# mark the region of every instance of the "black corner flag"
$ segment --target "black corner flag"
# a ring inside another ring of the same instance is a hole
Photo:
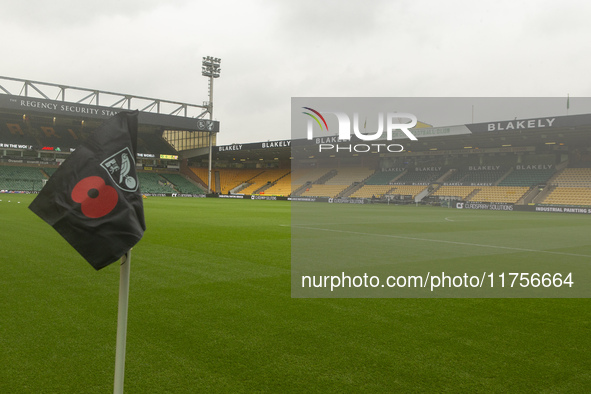
[[[137,145],[138,111],[124,111],[107,120],[66,159],[49,180],[28,208],[49,224],[97,270],[101,269],[119,259],[142,238],[145,228],[142,196],[140,192],[135,163]]]

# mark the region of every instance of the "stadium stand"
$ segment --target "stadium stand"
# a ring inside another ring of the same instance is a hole
[[[43,180],[47,178],[39,167],[13,166],[4,165],[0,167],[0,190],[23,191],[39,191],[43,186]]]
[[[348,185],[336,185],[314,184],[305,190],[301,195],[307,197],[327,197],[332,198],[338,195],[348,187]]]
[[[446,197],[457,197],[463,200],[465,199],[479,187],[473,186],[442,186],[431,195],[435,196]]]
[[[343,167],[345,168],[332,169],[325,174],[332,175],[325,180],[322,184],[313,184],[308,186],[301,194],[301,196],[328,197],[337,197],[346,190],[362,182],[375,172],[374,169],[366,167]],[[317,180],[317,182],[321,181],[322,177]]]
[[[377,184],[379,185],[370,184],[366,184],[362,186],[362,187],[351,194],[350,197],[359,198],[371,198],[373,197],[380,198],[389,193],[392,189],[396,188],[392,185],[385,185]]]
[[[544,169],[540,170],[515,170],[508,175],[508,176],[498,183],[498,186],[526,186],[528,187],[539,184],[542,184],[546,182],[551,178],[555,171],[554,169]]]
[[[201,194],[205,192],[202,188],[192,183],[183,176],[179,174],[162,174],[160,175],[174,185],[174,187],[177,191],[181,193],[194,194]]]
[[[215,172],[219,172],[220,186],[220,192],[223,194],[228,194],[231,190],[236,188],[242,184],[247,183],[254,178],[261,174],[265,170],[261,169],[220,169]]]
[[[467,169],[463,169],[463,170],[458,169],[446,179],[445,180],[446,183],[462,183],[463,179],[468,175],[468,171]]]
[[[390,181],[391,181],[404,172],[402,171],[384,171],[380,172],[377,172],[370,177],[365,181],[365,185],[388,185]]]
[[[290,171],[290,169],[266,169],[247,182],[251,184],[237,192],[247,194],[254,194],[258,192],[262,188],[266,186],[270,186],[276,181],[281,178],[285,177]]]
[[[29,132],[29,128],[25,125],[20,122],[0,122],[0,137],[3,143],[8,143],[21,145],[35,145],[37,144],[43,146],[42,144],[37,141],[33,134]]]
[[[502,166],[485,166],[487,167],[491,167],[496,169],[491,169],[475,170],[470,167],[461,169],[453,173],[449,178],[444,181],[447,183],[460,183],[465,186],[487,185],[491,186],[507,172],[507,168]],[[497,169],[494,167],[501,167]]]
[[[591,187],[591,168],[565,168],[562,172],[557,175],[557,177],[553,179],[551,183],[559,187]]]
[[[400,195],[404,196],[409,195],[413,198],[418,194],[425,190],[426,186],[420,185],[397,185],[387,194],[394,195]]]
[[[201,180],[202,184],[207,185],[208,181],[208,175],[209,171],[208,168],[204,168],[190,167],[190,170]],[[212,169],[212,177],[211,181],[212,185],[211,189],[212,191],[216,191],[216,182],[215,177]]]
[[[291,186],[291,172],[285,176],[277,180],[274,184],[264,191],[264,194],[268,195],[277,196],[290,196],[292,191]]]
[[[474,194],[469,200],[470,201],[482,202],[515,203],[530,189],[527,187],[511,187],[505,186],[501,187],[497,186],[485,186],[481,187],[478,187],[479,191]]]
[[[591,156],[583,149],[578,153],[565,150],[554,151],[544,147],[522,152],[493,154],[470,153],[447,156],[387,157],[364,161],[365,167],[354,167],[346,160],[338,162],[339,167],[327,167],[324,161],[308,160],[298,164],[311,166],[307,168],[285,169],[267,168],[234,168],[234,166],[262,165],[258,162],[245,164],[229,161],[219,163],[225,168],[213,168],[211,173],[212,191],[221,193],[261,194],[279,196],[342,197],[365,198],[391,196],[425,196],[427,187],[433,191],[427,203],[438,202],[438,197],[458,198],[466,201],[499,202],[525,204],[576,205],[591,206]],[[3,153],[0,169],[0,189],[14,191],[39,191],[45,180],[56,171],[58,160],[65,156],[64,148],[76,145],[88,130],[79,126],[70,128],[61,126],[37,125],[20,119],[0,124],[0,134],[4,141],[34,145],[21,151],[8,150]],[[192,173],[189,180],[183,174],[158,172],[166,168],[165,162],[160,162],[157,154],[179,154],[161,137],[160,132],[150,130],[141,134],[138,143],[141,151],[155,154],[154,158],[143,161],[144,167],[153,167],[154,171],[138,172],[141,189],[144,193],[173,193],[202,194],[208,181],[208,168],[187,167]],[[43,151],[39,146],[55,147],[58,143],[63,149],[58,154]],[[204,185],[195,185],[195,174]],[[194,165],[201,166],[204,161],[197,161]],[[284,167],[290,163],[280,162]],[[383,171],[390,168],[396,171]]]
[[[543,200],[542,204],[559,205],[573,205],[577,206],[581,205],[586,206],[591,206],[591,188],[587,187],[557,187]]]
[[[57,169],[57,167],[44,167],[43,170],[46,174],[50,177],[54,174]]]
[[[318,168],[307,168],[305,169],[297,169],[292,172],[292,184],[294,189],[303,185],[309,182],[311,183],[316,181],[330,172],[334,169]]]
[[[140,185],[140,189],[142,193],[158,194],[165,193],[174,193],[175,191],[170,183],[156,173],[142,172],[137,173]]]
[[[554,178],[550,180],[550,192],[543,200],[538,202],[542,204],[555,205],[580,205],[587,206],[591,205],[591,168],[565,168],[557,174]]]
[[[333,177],[327,180],[324,184],[327,185],[342,185],[347,186],[351,185],[356,182],[362,182],[375,172],[375,170],[370,168],[364,167],[352,167],[350,168],[343,168],[337,169],[337,174]]]
[[[426,171],[420,171],[412,170],[414,171],[409,171],[401,177],[397,179],[395,183],[403,185],[403,184],[410,185],[417,184],[426,185],[435,181],[443,175],[447,170],[442,168],[440,170]]]
[[[247,183],[251,180],[264,172],[264,169],[247,169],[221,168],[214,168],[211,175],[212,191],[224,194],[226,194],[244,183]],[[208,168],[202,168],[190,167],[191,171],[201,180],[204,185],[207,185],[209,174]],[[239,193],[243,193],[241,190]],[[218,178],[219,180],[219,186],[218,183]]]
[[[80,143],[90,132],[81,126],[51,126],[44,124],[39,124],[28,122],[15,122],[13,123],[0,123],[0,140],[5,143],[29,145],[39,149],[43,147],[59,147],[61,151],[65,151],[71,148],[76,148]],[[167,142],[162,137],[162,131],[152,131],[138,134],[138,151],[144,153],[179,155],[178,152]]]
[[[382,172],[373,173],[372,168],[343,168],[341,169],[312,169],[299,172],[299,181],[314,182],[321,178],[327,178],[324,184],[309,184],[300,196],[329,197],[336,197],[356,183],[366,181],[359,189],[353,191],[350,197],[359,198],[380,198],[386,195],[401,195],[414,197],[425,189],[424,185],[398,185],[371,184],[386,181],[391,177],[395,178],[401,172],[392,172],[386,175]],[[533,185],[546,183],[553,173],[554,169],[515,170],[497,186],[457,186],[445,185],[438,188],[432,195],[436,197],[456,197],[464,200],[490,202],[517,203]],[[252,193],[268,184],[270,186],[261,193],[269,195],[288,196],[292,193],[291,174],[288,169],[213,169],[224,182],[222,190],[226,192],[242,183],[250,181],[251,185],[244,188],[242,192]],[[555,205],[591,206],[591,168],[566,168],[558,173],[551,181],[551,188],[544,200],[536,203]],[[37,191],[42,188],[44,180],[53,174],[57,168],[53,167],[2,165],[0,169],[0,189],[15,191]],[[137,172],[142,192],[158,194],[179,192],[183,193],[200,194],[204,192],[202,188],[193,184],[180,174]],[[424,174],[415,172],[414,176],[407,177],[411,182],[428,178]],[[201,177],[206,177],[207,169],[191,168],[192,171]],[[435,174],[426,174],[431,179],[441,174],[441,170]],[[470,179],[485,179],[473,177]]]

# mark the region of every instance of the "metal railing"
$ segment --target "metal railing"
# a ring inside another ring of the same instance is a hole
[[[123,109],[137,109],[143,112],[200,118],[208,113],[209,103],[205,102],[201,105],[191,104],[139,96],[57,84],[0,76],[0,94],[12,95],[25,97],[92,105]]]

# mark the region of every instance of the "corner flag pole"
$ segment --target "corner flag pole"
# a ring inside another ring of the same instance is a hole
[[[124,382],[125,360],[126,339],[129,292],[130,264],[131,258],[131,249],[121,258],[120,273],[119,295],[118,312],[117,334],[116,347],[115,373],[114,380],[114,394],[123,394]]]

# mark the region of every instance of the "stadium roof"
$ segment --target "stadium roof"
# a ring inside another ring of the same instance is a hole
[[[140,110],[139,117],[140,134],[144,129],[163,128],[177,130],[219,132],[219,122],[200,119],[208,111],[208,104],[198,105],[97,90],[0,76],[0,116],[14,116],[21,118],[26,115],[39,121],[45,120],[49,124],[54,123],[57,117],[61,123],[80,122],[82,118],[88,128],[99,124],[104,120],[123,110]]]
[[[435,154],[439,151],[460,151],[472,153],[482,150],[505,152],[519,151],[522,147],[536,147],[551,150],[561,149],[566,146],[591,147],[591,113],[582,115],[556,116],[528,119],[517,119],[442,127],[421,128],[413,131],[419,140],[411,142],[408,138],[400,136],[391,142],[403,145],[407,152],[421,152]],[[319,157],[318,145],[326,143],[344,145],[351,143],[369,143],[354,138],[350,141],[338,141],[335,136],[315,137],[312,141],[303,139],[270,141],[251,143],[224,145],[213,148],[213,159],[230,161],[245,159],[282,160],[291,158],[292,147],[302,148]],[[388,141],[381,140],[373,143],[384,143]],[[396,155],[393,153],[384,153],[380,155]],[[338,154],[345,155],[350,154],[345,151]],[[335,152],[327,152],[323,154],[327,156]]]

